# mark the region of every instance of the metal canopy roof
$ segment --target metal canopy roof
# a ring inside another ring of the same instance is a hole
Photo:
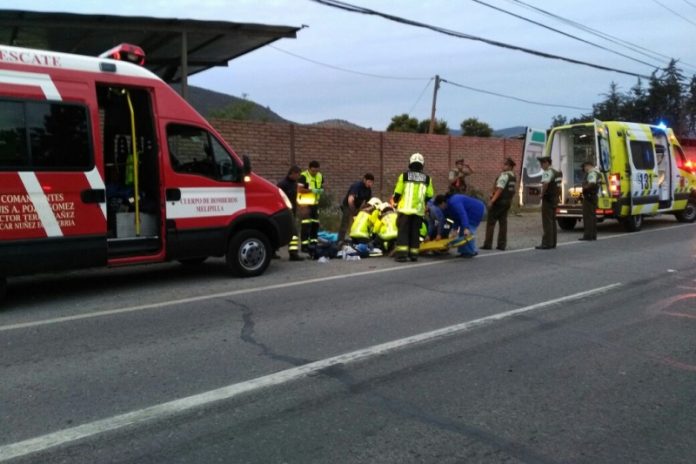
[[[182,82],[182,88],[186,86],[186,77],[216,66],[227,66],[228,61],[282,38],[295,38],[298,27],[212,21],[63,13],[37,12],[14,10],[0,10],[0,44],[96,56],[121,43],[129,43],[140,46],[146,53],[146,67],[168,82]]]

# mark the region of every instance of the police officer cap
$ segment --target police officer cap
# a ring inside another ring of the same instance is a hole
[[[549,156],[542,156],[537,158],[538,161],[543,162],[545,161],[550,163],[551,161],[551,157]]]
[[[582,163],[582,167],[586,166],[587,165],[594,167],[596,165],[593,162],[588,160],[589,161],[585,161]]]
[[[516,165],[516,164],[512,158],[509,158],[509,157],[505,159],[504,163],[514,168]]]

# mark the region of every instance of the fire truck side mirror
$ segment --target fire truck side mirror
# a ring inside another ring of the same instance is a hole
[[[242,156],[243,164],[243,174],[246,176],[250,174],[252,170],[251,163],[251,161],[248,155],[244,155]]]

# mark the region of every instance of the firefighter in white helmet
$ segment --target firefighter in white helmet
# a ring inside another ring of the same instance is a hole
[[[378,222],[380,212],[379,208],[382,203],[380,199],[376,197],[372,197],[357,214],[354,219],[350,229],[350,238],[353,244],[360,243],[366,243],[371,241],[375,226]]]
[[[427,201],[434,196],[433,180],[423,172],[424,164],[424,156],[419,153],[415,153],[410,156],[408,170],[398,176],[392,199],[392,204],[396,204],[398,215],[397,221],[398,233],[395,251],[395,261],[404,262],[408,260],[417,261],[420,243],[419,234],[425,211]]]

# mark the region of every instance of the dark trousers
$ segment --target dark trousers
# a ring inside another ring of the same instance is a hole
[[[510,203],[500,203],[497,201],[488,212],[486,227],[486,232],[485,236],[484,247],[491,248],[493,240],[496,222],[499,226],[497,245],[497,248],[501,249],[505,249],[507,244],[507,220],[510,207]]]
[[[583,238],[590,240],[596,240],[597,236],[597,220],[595,211],[598,204],[598,198],[585,198],[583,201],[583,228],[584,226]]]
[[[306,251],[310,248],[315,246],[318,242],[319,218],[318,205],[306,207],[309,209],[301,221],[301,240],[302,250]]]
[[[555,248],[557,243],[557,228],[555,211],[557,203],[551,200],[543,199],[541,208],[542,218],[543,233],[541,247]]]
[[[348,206],[342,205],[341,210],[342,208],[342,218],[339,229],[338,236],[338,241],[344,241],[347,233],[350,227],[351,227],[352,221],[354,217],[354,211],[349,208]]]
[[[417,256],[419,252],[420,242],[419,232],[422,222],[422,217],[417,215],[411,215],[399,214],[397,218],[398,235],[396,241],[395,254],[397,257],[402,256]]]

